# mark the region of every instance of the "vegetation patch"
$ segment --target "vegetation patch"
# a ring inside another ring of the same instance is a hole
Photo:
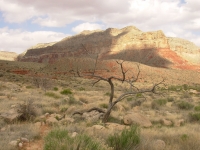
[[[65,89],[59,93],[63,94],[61,95],[67,95],[72,94],[72,93],[71,89]]]
[[[183,101],[179,103],[178,102],[178,106],[180,109],[189,110],[193,108],[195,106],[187,102]]]
[[[55,98],[56,99],[60,98],[60,96],[52,92],[46,92],[45,95],[49,97]]]
[[[54,129],[45,137],[45,141],[44,150],[76,150],[80,149],[85,150],[106,150],[101,143],[98,142],[93,139],[95,138],[92,138],[84,134],[80,135],[79,134],[75,137],[73,138],[71,137],[66,129]]]
[[[56,87],[53,88],[54,91],[58,91],[58,88]]]
[[[113,150],[130,150],[136,148],[140,142],[140,134],[139,130],[137,126],[131,126],[131,128],[129,129],[125,129],[120,133],[122,134],[119,134],[115,133],[114,135],[110,135],[107,140],[107,144],[111,147],[113,147]]]
[[[195,109],[194,107],[195,111],[200,111],[200,104],[199,106],[195,106]]]
[[[198,121],[199,123],[200,119],[200,113],[190,113],[189,116],[190,121],[191,121],[194,122],[192,121],[197,122]]]
[[[158,100],[154,100],[151,104],[151,105],[153,109],[157,109],[161,106],[162,106],[166,105],[167,101],[166,99],[156,99]]]

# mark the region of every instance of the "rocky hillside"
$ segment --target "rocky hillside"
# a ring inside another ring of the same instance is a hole
[[[200,55],[200,48],[196,46],[192,43],[188,41],[176,38],[172,38],[166,37],[162,31],[147,32],[143,32],[132,25],[121,29],[109,28],[105,30],[85,31],[75,36],[67,37],[60,41],[56,43],[40,44],[33,47],[29,49],[23,54],[19,58],[20,61],[29,61],[45,63],[52,63],[60,58],[67,57],[95,57],[98,52],[100,58],[105,59],[122,59],[124,60],[138,62],[151,66],[170,68],[176,68],[196,70],[200,70],[200,59],[198,59]]]
[[[0,60],[6,60],[13,61],[17,58],[17,54],[13,52],[0,51]]]

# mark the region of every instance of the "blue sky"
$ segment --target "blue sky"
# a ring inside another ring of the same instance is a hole
[[[104,1],[94,0],[77,0],[73,1],[69,0],[48,0],[44,1],[38,0],[0,0],[0,50],[21,53],[32,46],[36,45],[38,43],[42,43],[58,41],[67,36],[73,35],[85,30],[105,29],[110,27],[121,28],[131,25],[135,26],[143,31],[148,31],[163,30],[166,36],[180,37],[191,41],[200,47],[200,1],[196,0],[108,0]]]

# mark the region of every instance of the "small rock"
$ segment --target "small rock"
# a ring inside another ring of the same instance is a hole
[[[144,127],[148,127],[152,126],[152,124],[149,119],[145,116],[140,114],[141,113],[136,113],[135,112],[125,115],[123,119],[124,123],[124,124],[129,125],[133,124],[137,124]]]
[[[164,150],[164,149],[166,145],[164,141],[162,140],[157,140],[155,141],[154,141],[153,145],[155,150]]]
[[[15,108],[17,106],[15,105],[11,105],[11,108]]]
[[[1,128],[1,131],[5,131],[6,129],[6,127]]]
[[[52,125],[58,123],[58,120],[57,119],[53,117],[49,117],[46,121],[46,122],[48,125]]]
[[[73,132],[71,136],[71,137],[75,137],[79,134],[77,132]]]
[[[161,122],[163,125],[167,126],[171,126],[172,124],[172,122],[171,121],[166,119],[162,119]]]
[[[51,115],[49,113],[45,113],[44,117],[45,116],[47,118]]]
[[[64,124],[73,123],[75,121],[73,120],[75,119],[66,117],[58,122],[60,122],[60,123],[64,125]]]
[[[34,123],[35,126],[39,128],[41,126],[41,122],[38,122]]]
[[[92,128],[99,130],[104,129],[106,127],[99,125],[93,125]]]
[[[28,143],[30,141],[26,138],[22,138],[24,137],[20,138],[20,141],[26,143]]]
[[[176,120],[175,119],[174,124],[175,127],[179,127],[184,124],[184,119],[178,119],[180,120]]]
[[[17,146],[18,142],[19,141],[13,140],[15,141],[11,141],[9,144],[13,146]]]
[[[106,128],[110,129],[108,130],[117,131],[121,131],[125,129],[129,128],[129,126],[122,125],[117,123],[113,123],[107,122],[106,124],[105,122]]]
[[[23,147],[23,143],[20,142],[18,145],[21,149]]]
[[[3,118],[4,118],[5,121],[10,123],[11,122],[12,122],[17,119],[23,114],[21,113],[20,113],[15,109],[11,108],[13,109],[11,109],[7,112],[1,114],[0,116]]]

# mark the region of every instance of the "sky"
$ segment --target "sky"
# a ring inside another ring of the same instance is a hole
[[[39,43],[46,43],[58,41],[65,37],[77,34],[84,30],[106,29],[111,27],[114,28],[122,28],[128,26],[134,26],[145,32],[150,31],[162,30],[166,36],[173,37],[179,37],[191,41],[200,47],[200,0],[0,0],[0,51],[7,51],[21,53],[33,46]]]

